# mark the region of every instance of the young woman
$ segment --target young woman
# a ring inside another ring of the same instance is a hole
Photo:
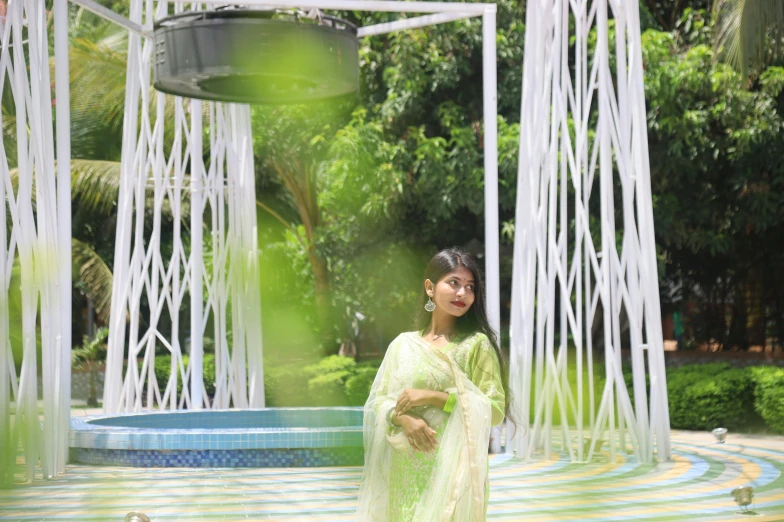
[[[507,384],[505,362],[487,318],[481,280],[476,262],[467,252],[453,248],[441,251],[431,259],[426,269],[420,311],[417,318],[417,331],[400,334],[390,345],[371,389],[364,411],[365,465],[359,494],[358,521],[363,522],[477,522],[485,520],[488,495],[488,444],[491,427],[503,421],[507,407]]]

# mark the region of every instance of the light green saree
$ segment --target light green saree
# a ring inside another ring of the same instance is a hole
[[[491,425],[502,422],[505,400],[497,357],[487,337],[482,334],[476,334],[440,349],[432,347],[415,332],[400,334],[391,344],[372,387],[364,412],[365,464],[359,497],[358,520],[362,522],[478,522],[485,519],[487,496],[488,443]],[[428,406],[415,408],[410,412],[422,418],[437,432],[438,450],[431,453],[414,451],[401,429],[389,427],[386,418],[388,411],[395,406],[398,397],[405,388],[429,389],[454,393],[457,399],[452,413]]]

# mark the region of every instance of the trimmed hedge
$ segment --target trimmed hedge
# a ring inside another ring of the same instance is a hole
[[[711,363],[684,366],[667,370],[667,384],[671,428],[693,430],[711,430],[717,427],[724,427],[734,430],[748,431],[762,429],[784,434],[784,368],[769,366],[758,366],[739,369],[724,363]],[[626,381],[631,393],[631,376],[626,374]]]
[[[784,368],[770,367],[754,367],[748,368],[755,383],[754,393],[755,397],[754,408],[769,427],[775,431],[784,434]]]
[[[761,366],[737,369],[724,362],[684,366],[667,370],[667,384],[671,427],[676,429],[699,430],[711,430],[720,426],[735,430],[765,426],[772,431],[784,434],[784,368]],[[265,366],[265,390],[267,406],[274,407],[319,406],[360,406],[364,405],[381,361],[366,361],[358,363],[352,358],[332,355],[307,366],[301,362]],[[210,397],[214,394],[215,361],[213,354],[204,354],[204,382]],[[155,371],[159,383],[164,387],[170,372],[171,356],[156,356]],[[631,395],[631,374],[626,371],[624,376]],[[182,381],[178,379],[178,392],[182,391]],[[184,365],[189,359],[184,355]]]
[[[754,383],[751,373],[741,369],[733,368],[726,364],[708,364],[681,367],[668,372],[667,380],[670,420],[672,428],[699,430],[711,430],[720,426],[735,430],[755,421],[759,423],[754,411]]]

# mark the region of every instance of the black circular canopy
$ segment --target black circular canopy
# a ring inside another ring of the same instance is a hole
[[[312,18],[299,11],[228,9],[222,10],[184,13],[160,20],[154,27],[155,56],[154,60],[155,88],[165,93],[200,99],[245,103],[284,104],[302,103],[346,96],[358,91],[359,75],[357,31],[354,25],[346,21],[319,13]]]

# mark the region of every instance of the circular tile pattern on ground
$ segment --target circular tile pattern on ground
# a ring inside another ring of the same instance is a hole
[[[492,458],[489,520],[560,521],[684,520],[695,521],[731,520],[784,521],[784,437],[729,436],[726,445],[715,444],[709,433],[673,432],[674,461],[649,465],[623,461],[574,464],[559,456],[550,461],[524,461],[501,455]],[[130,511],[144,512],[155,522],[174,520],[209,520],[352,521],[361,468],[281,469],[141,469],[73,465],[61,479],[0,491],[1,520],[121,520]],[[742,515],[730,493],[732,488],[751,484],[755,489],[754,515]]]
[[[490,518],[533,521],[560,520],[749,520],[784,521],[784,445],[781,438],[753,439],[746,437],[730,437],[726,444],[716,444],[708,433],[676,432],[673,437],[673,461],[655,464],[638,464],[618,458],[613,462],[584,464],[572,464],[564,459],[527,463],[497,458],[493,466]],[[733,488],[747,485],[754,487],[755,501],[752,507],[756,515],[743,514],[731,495]]]

